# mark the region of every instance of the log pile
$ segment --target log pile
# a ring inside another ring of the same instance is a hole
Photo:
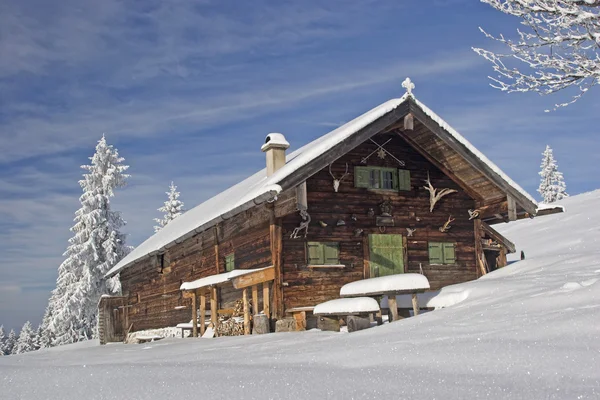
[[[243,308],[243,301],[244,300],[240,299],[235,302],[232,315],[227,315],[219,316],[219,322],[217,330],[217,336],[239,336],[244,335],[244,323],[243,317],[244,313]]]

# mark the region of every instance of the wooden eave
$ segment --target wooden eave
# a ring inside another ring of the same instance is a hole
[[[516,253],[516,247],[514,243],[513,243],[494,229],[488,224],[486,222],[482,222],[482,228],[485,234],[498,243],[505,247],[508,253]]]

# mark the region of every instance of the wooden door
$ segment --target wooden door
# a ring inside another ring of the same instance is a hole
[[[370,276],[374,277],[391,275],[404,273],[404,267],[403,244],[402,235],[390,234],[369,234],[370,261]]]

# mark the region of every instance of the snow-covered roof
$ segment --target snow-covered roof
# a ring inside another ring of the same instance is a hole
[[[535,200],[455,130],[422,103],[417,100],[412,93],[406,93],[402,97],[389,100],[336,129],[292,152],[286,156],[286,164],[269,177],[264,169],[181,215],[134,249],[108,272],[106,276],[112,276],[136,262],[150,256],[157,254],[182,241],[246,210],[272,199],[282,191],[281,182],[319,156],[394,110],[407,101],[412,100],[431,118],[492,170],[511,186],[535,204]],[[274,133],[270,140],[285,141]]]
[[[430,289],[430,285],[426,276],[416,273],[406,273],[402,274],[392,275],[366,279],[353,282],[344,285],[340,290],[340,296],[347,297],[353,296],[376,295],[387,293],[407,291],[421,291]]]
[[[229,272],[213,275],[195,280],[196,281],[182,283],[179,290],[191,290],[198,289],[221,284],[230,281],[234,278],[254,272],[269,268],[268,266],[264,268],[253,269],[237,270],[233,270]]]

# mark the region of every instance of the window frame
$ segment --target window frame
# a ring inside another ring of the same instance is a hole
[[[406,169],[401,169],[389,167],[375,166],[354,166],[354,173],[355,175],[354,184],[355,188],[364,188],[370,190],[393,191],[393,192],[410,191],[412,188],[410,184],[410,170]],[[391,173],[391,179],[387,179],[387,173]],[[391,182],[391,187],[382,187],[384,186],[388,186]]]
[[[456,242],[442,241],[428,241],[428,256],[430,265],[457,265],[456,250]],[[441,256],[441,262],[432,262],[432,244],[439,245],[440,252]],[[447,254],[447,249],[452,248],[452,256],[449,254]]]
[[[337,242],[317,241],[306,241],[306,261],[308,266],[325,266],[329,267],[336,266],[340,266],[340,243],[336,241]],[[314,249],[316,247],[320,253],[319,258],[315,261],[315,257],[311,257],[311,245]],[[327,249],[335,249],[335,253],[336,257],[334,261],[328,261],[331,257],[327,255]]]

